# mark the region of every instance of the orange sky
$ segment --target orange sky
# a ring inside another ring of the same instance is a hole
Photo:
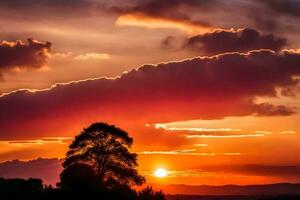
[[[300,182],[299,170],[300,166],[299,88],[300,66],[298,13],[290,12],[275,3],[231,0],[227,2],[213,1],[209,2],[184,0],[180,1],[122,1],[78,0],[74,3],[55,0],[51,3],[44,1],[27,3],[17,0],[11,3],[0,1],[0,53],[0,162],[17,159],[30,160],[38,158],[63,158],[69,144],[73,137],[92,122],[103,121],[114,124],[127,131],[134,139],[133,151],[139,153],[139,169],[151,183],[175,184],[207,184],[212,185],[235,184],[257,184],[283,182]],[[168,177],[161,179],[153,177],[153,171],[160,167],[168,170]],[[253,9],[261,11],[261,16],[253,15]]]

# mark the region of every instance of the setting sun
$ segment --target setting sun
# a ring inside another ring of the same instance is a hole
[[[163,178],[167,176],[167,171],[165,169],[159,168],[160,169],[156,169],[154,173],[155,176],[159,178]]]

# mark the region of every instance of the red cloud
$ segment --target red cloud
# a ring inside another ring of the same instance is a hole
[[[201,57],[175,62],[163,63],[156,65],[146,65],[126,73],[115,79],[101,78],[55,85],[49,89],[38,91],[22,90],[3,95],[0,99],[0,139],[23,138],[27,136],[35,137],[74,134],[74,130],[78,131],[88,123],[95,121],[105,121],[123,126],[127,124],[133,124],[142,125],[148,123],[198,119],[215,119],[230,116],[259,115],[288,115],[293,114],[294,110],[283,105],[273,105],[269,103],[255,103],[255,97],[277,97],[276,88],[291,88],[299,82],[294,77],[300,74],[300,54],[290,51],[285,51],[278,53],[268,50],[250,51],[248,54],[236,53],[224,54],[211,57]]]

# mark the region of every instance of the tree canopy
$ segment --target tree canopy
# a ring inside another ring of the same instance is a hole
[[[77,136],[75,138],[69,147],[63,166],[66,170],[75,164],[83,164],[91,167],[98,179],[100,184],[105,187],[112,187],[118,185],[140,185],[145,182],[145,178],[139,174],[136,168],[138,166],[137,159],[137,154],[129,152],[129,149],[133,143],[133,139],[123,130],[113,125],[98,122],[93,124],[86,128]],[[63,179],[61,179],[61,183],[57,186],[64,186]],[[62,171],[61,178],[64,173]]]

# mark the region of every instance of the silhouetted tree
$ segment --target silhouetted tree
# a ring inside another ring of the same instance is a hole
[[[64,170],[60,175],[60,179],[61,181],[56,185],[60,188],[62,188],[67,191],[77,191],[77,192],[89,190],[96,190],[100,188],[100,184],[96,174],[92,167],[88,165],[84,164],[74,164]]]
[[[86,166],[81,165],[88,174],[92,175],[91,170],[87,168],[86,165],[90,166],[93,170],[99,182],[103,187],[110,188],[116,187],[122,185],[140,185],[145,182],[145,178],[138,174],[136,167],[138,166],[137,161],[137,154],[129,152],[128,148],[130,148],[133,142],[132,138],[128,136],[128,133],[112,125],[109,125],[105,123],[95,123],[86,128],[77,136],[69,147],[69,151],[67,152],[67,156],[63,164],[64,170],[61,175],[62,179],[58,186],[62,187],[66,186],[64,181],[70,171],[72,166],[76,164],[84,164]],[[90,177],[80,177],[83,178],[92,178]]]

